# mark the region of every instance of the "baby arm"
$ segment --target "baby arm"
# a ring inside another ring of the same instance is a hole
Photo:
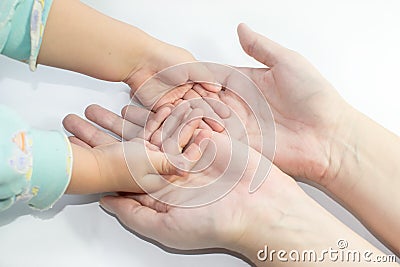
[[[155,74],[171,66],[195,61],[193,55],[184,49],[163,42],[154,38],[137,28],[133,26],[114,19],[103,14],[76,0],[53,0],[46,27],[44,32],[42,45],[38,59],[38,63],[74,71],[104,80],[119,82],[123,81],[129,85],[143,105],[154,110],[166,103],[172,103],[181,98],[186,91],[190,90],[191,86],[182,86],[174,87],[190,81],[198,80],[208,82],[214,82],[212,73],[200,64],[189,64],[184,66],[180,75],[174,73],[162,78],[158,88],[154,89],[150,88],[137,92],[138,88],[149,78]],[[208,90],[219,91],[220,87],[205,83],[204,87]],[[158,98],[164,99],[156,104]]]
[[[163,42],[154,38],[137,28],[107,16],[76,0],[4,0],[1,5],[0,22],[0,53],[20,61],[29,62],[31,70],[35,70],[37,63],[74,71],[104,80],[119,82],[123,81],[131,87],[131,93],[145,106],[154,110],[166,103],[173,103],[183,97],[184,93],[191,89],[191,85],[177,86],[190,81],[203,81],[205,89],[216,92],[220,90],[220,86],[216,86],[207,82],[214,82],[213,74],[202,64],[185,64],[181,69],[181,73],[164,75],[159,84],[138,92],[138,88],[149,78],[155,74],[171,66],[195,61],[193,55],[184,49]]]

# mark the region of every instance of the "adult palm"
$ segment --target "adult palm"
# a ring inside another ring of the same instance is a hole
[[[254,194],[249,194],[249,187],[260,165],[269,170],[270,162],[260,154],[237,140],[231,139],[226,135],[214,132],[207,137],[211,140],[205,145],[197,140],[193,141],[202,149],[202,158],[210,159],[210,152],[214,153],[213,144],[218,148],[210,166],[202,171],[189,173],[185,179],[177,180],[149,196],[145,194],[123,194],[117,197],[113,196],[104,197],[100,202],[103,207],[117,216],[126,226],[147,237],[155,240],[167,246],[180,249],[194,249],[220,247],[235,249],[237,244],[245,242],[248,237],[254,235],[254,225],[256,221],[268,228],[280,223],[282,214],[288,211],[298,211],[311,202],[293,179],[283,173],[277,167],[272,166],[269,177]],[[123,131],[122,127],[130,127],[130,133],[141,135],[145,121],[140,122],[147,110],[137,108],[123,111],[129,120],[124,122],[121,117],[94,104],[87,109],[86,116],[93,122],[121,137]],[[120,141],[90,123],[75,116],[71,116],[64,123],[67,130],[74,134],[73,142],[86,146],[96,146]],[[173,136],[180,131],[179,125],[185,124],[185,117],[172,113],[175,129],[169,137]],[[215,181],[224,172],[227,178],[218,180],[219,188],[212,188],[204,194],[204,190],[195,190]],[[274,244],[279,241],[279,233],[271,231],[267,240]],[[232,146],[243,152],[248,150],[247,158],[243,165],[243,153],[236,153],[228,150]],[[208,131],[202,129],[194,139],[204,140]],[[178,185],[187,189],[181,191],[172,185]],[[170,145],[167,137],[165,144],[167,150]],[[219,194],[226,189],[230,189],[228,194]],[[231,162],[227,170],[225,164]],[[234,180],[234,176],[241,179]],[[154,198],[159,197],[162,201]],[[197,208],[187,208],[192,206]]]
[[[222,84],[229,89],[216,93],[207,91],[198,86],[194,88],[199,96],[219,100],[229,106],[245,125],[246,137],[242,129],[234,126],[239,122],[232,120],[232,116],[224,117],[224,122],[227,127],[236,130],[235,138],[242,141],[249,137],[249,145],[258,151],[264,146],[263,154],[271,160],[271,142],[276,141],[276,149],[274,157],[274,164],[287,173],[293,176],[307,178],[326,187],[334,178],[339,162],[333,162],[331,155],[334,148],[333,144],[337,131],[348,131],[344,129],[339,129],[340,122],[353,113],[350,106],[343,100],[335,90],[307,60],[296,52],[287,49],[252,31],[242,23],[237,29],[241,44],[246,53],[267,66],[267,68],[236,68],[252,80],[261,92],[264,98],[257,97],[254,85],[244,89],[239,82],[228,75]],[[249,105],[242,99],[258,98],[253,100],[254,105]],[[260,145],[260,135],[263,130],[266,134],[262,138],[263,146]],[[264,105],[262,101],[268,101],[269,109]],[[264,123],[260,130],[259,120]],[[273,116],[273,123],[271,120],[270,111]]]

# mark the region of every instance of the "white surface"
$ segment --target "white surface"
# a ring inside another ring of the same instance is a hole
[[[295,1],[218,1],[214,0],[190,1],[168,0],[158,2],[122,0],[85,0],[88,4],[109,15],[139,27],[160,39],[184,47],[193,52],[198,59],[236,65],[260,66],[242,52],[234,29],[239,22],[246,22],[256,30],[285,45],[300,52],[312,61],[350,103],[395,133],[400,134],[398,95],[400,89],[399,78],[400,42],[398,26],[400,22],[400,2],[396,1]],[[0,216],[0,267],[29,266],[111,266],[248,266],[244,262],[230,256],[220,255],[191,256],[171,254],[129,233],[112,217],[103,212],[98,206],[96,196],[75,197],[67,196],[60,201],[53,210],[43,213],[34,213],[20,204]],[[81,75],[40,66],[36,73],[29,73],[28,66],[0,57],[0,103],[12,107],[34,126],[46,129],[61,128],[61,119],[68,113],[82,113],[87,104],[98,103],[117,112],[128,100],[128,89],[122,84],[115,84],[98,81]],[[344,222],[375,245],[382,246],[348,213],[324,195],[307,186],[307,191]]]

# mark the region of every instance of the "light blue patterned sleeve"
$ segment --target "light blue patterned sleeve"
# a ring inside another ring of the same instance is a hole
[[[28,205],[35,209],[44,210],[52,207],[55,202],[63,195],[70,181],[72,170],[72,153],[71,146],[67,138],[64,133],[53,131],[40,131],[31,128],[25,123],[14,113],[7,108],[0,105],[0,211],[7,209],[18,200],[23,200],[27,201]]]
[[[37,60],[48,15],[52,4],[52,0],[0,0],[0,53],[20,61],[28,63],[31,70],[36,70]]]

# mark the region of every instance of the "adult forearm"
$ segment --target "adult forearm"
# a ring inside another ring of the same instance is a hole
[[[121,22],[104,15],[76,0],[54,0],[50,12],[44,34],[41,48],[38,59],[38,63],[74,71],[105,80],[114,81],[121,81],[128,77],[130,72],[140,65],[144,55],[150,50],[153,43],[157,41],[142,31],[130,25]]]
[[[322,264],[325,266],[397,266],[393,257],[386,264],[375,262],[379,259],[386,256],[339,221],[304,193],[296,196],[297,204],[291,204],[292,208],[289,207],[282,215],[280,220],[272,226],[265,223],[270,214],[259,215],[257,220],[254,220],[254,226],[233,250],[243,254],[257,266],[319,266]]]
[[[399,225],[400,219],[400,198],[398,192],[400,185],[400,139],[359,112],[355,111],[348,116],[348,121],[344,124],[333,142],[331,164],[334,171],[327,188],[332,193],[364,223],[371,231],[396,252],[400,253],[400,229]]]

